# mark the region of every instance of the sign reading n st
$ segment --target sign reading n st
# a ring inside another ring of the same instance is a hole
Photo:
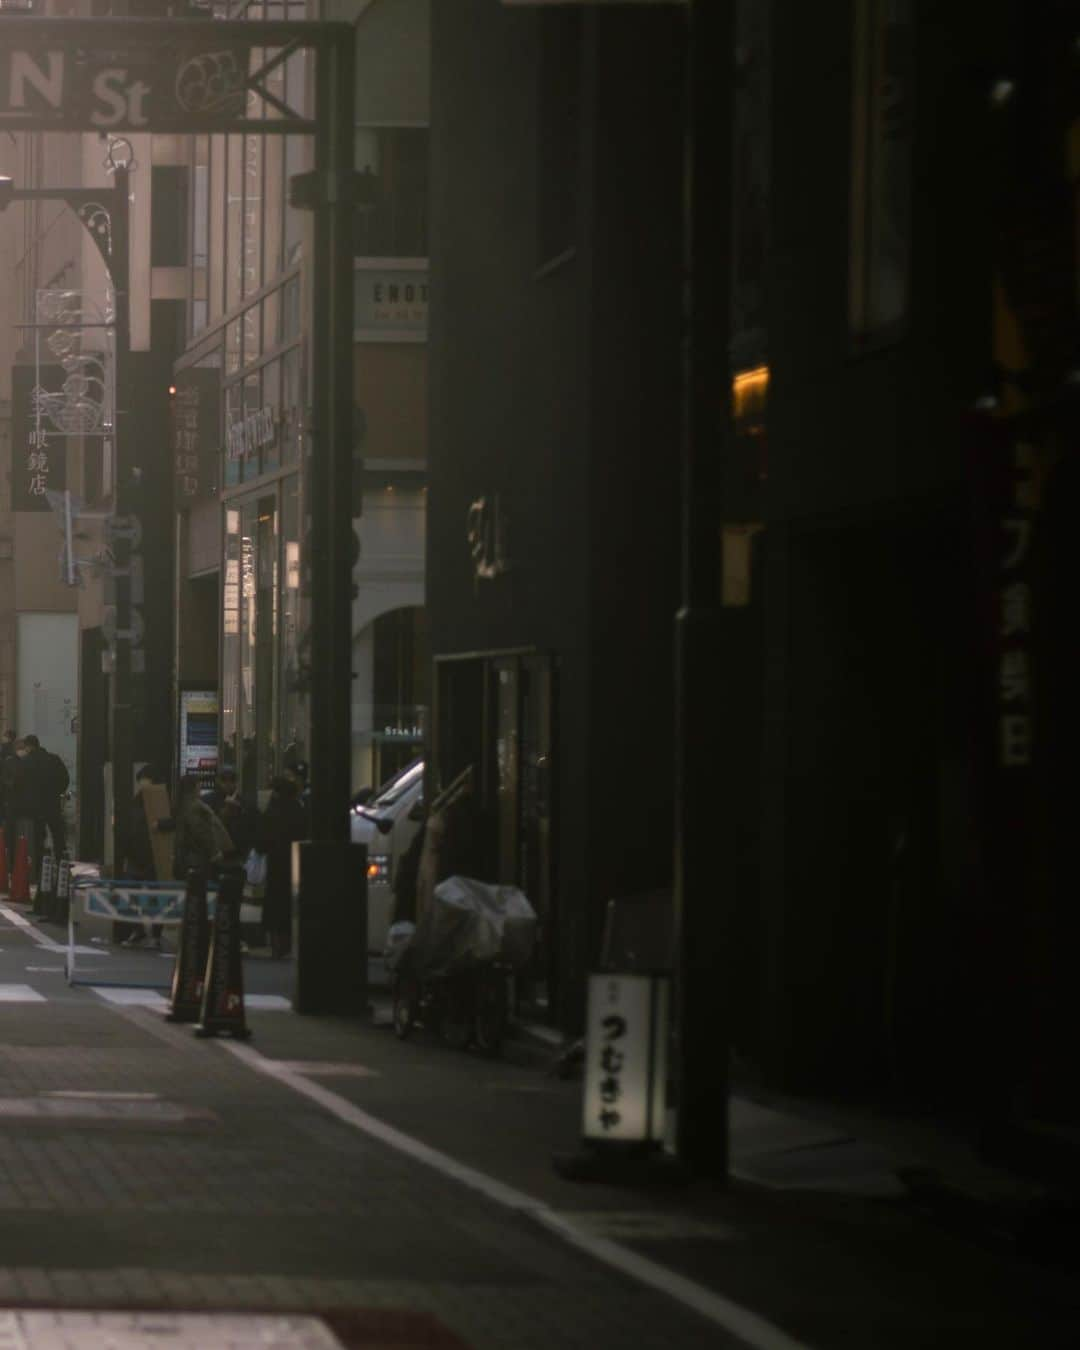
[[[255,123],[263,132],[311,130],[302,113],[282,103],[267,80],[280,65],[276,52],[317,45],[315,25],[141,20],[3,19],[0,45],[0,129],[160,131],[238,130]]]

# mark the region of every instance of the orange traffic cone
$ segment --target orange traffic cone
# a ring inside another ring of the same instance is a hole
[[[12,902],[27,904],[30,900],[29,877],[29,860],[26,836],[20,836],[17,843],[14,869],[11,881],[11,889],[10,898]]]
[[[10,884],[7,848],[4,827],[0,826],[0,892],[8,893]]]

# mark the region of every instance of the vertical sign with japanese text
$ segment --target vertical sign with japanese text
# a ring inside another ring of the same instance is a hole
[[[220,373],[213,368],[188,368],[177,375],[172,400],[172,432],[177,502],[182,505],[212,495],[217,486],[217,466],[220,437]]]
[[[38,409],[38,381],[42,390],[59,389],[65,378],[65,372],[58,366],[31,366],[15,365],[12,369],[12,508],[17,511],[47,511],[51,509],[47,495],[47,491],[63,491],[66,485],[67,436],[57,430],[45,412]]]
[[[663,1135],[666,1082],[666,1056],[669,984],[665,978],[646,975],[607,974],[590,976],[588,998],[583,1134],[589,1140],[636,1141],[658,1141]]]

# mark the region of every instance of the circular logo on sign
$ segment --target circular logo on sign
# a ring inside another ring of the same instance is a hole
[[[246,92],[246,76],[233,50],[199,53],[184,63],[177,74],[176,95],[179,105],[186,111],[196,113],[219,113],[238,116],[244,111]]]

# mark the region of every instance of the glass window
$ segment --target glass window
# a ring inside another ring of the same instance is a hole
[[[285,204],[284,265],[288,267],[299,261],[302,251],[305,213],[288,205],[288,180],[305,170],[306,164],[306,149],[302,138],[288,135],[285,139]]]
[[[222,749],[223,767],[235,768],[238,762],[240,594],[240,511],[228,507],[224,513],[225,536],[224,541],[224,571],[222,587]]]
[[[226,310],[232,310],[239,304],[243,293],[244,248],[244,136],[228,136],[227,141],[226,260]]]
[[[281,361],[281,431],[282,463],[295,464],[299,458],[299,450],[302,404],[301,399],[301,347],[295,346],[285,353]]]
[[[263,337],[264,351],[270,351],[281,343],[281,292],[280,288],[270,292],[263,301]]]
[[[258,359],[262,352],[261,306],[257,303],[247,309],[243,316],[243,355],[244,365],[249,364]]]
[[[223,481],[226,487],[239,484],[243,457],[243,423],[242,384],[234,383],[225,390],[225,457]]]
[[[264,138],[256,135],[244,137],[244,149],[245,161],[244,180],[243,255],[244,259],[243,288],[245,295],[253,294],[261,288],[263,280],[262,237],[263,215],[263,152]]]
[[[261,444],[263,437],[263,419],[259,416],[262,405],[260,372],[256,371],[245,377],[242,387],[243,392],[244,445],[245,449],[242,478],[248,480],[258,476],[261,470]]]
[[[301,322],[300,307],[301,290],[299,276],[294,276],[284,284],[282,304],[283,308],[282,325],[282,339],[286,341],[299,335]]]
[[[243,362],[242,331],[240,320],[235,320],[226,325],[225,336],[225,368],[226,374],[234,374],[239,370]]]
[[[267,435],[271,438],[264,445],[262,451],[262,465],[264,471],[277,468],[281,462],[281,396],[280,363],[275,359],[262,367],[262,405],[268,414]]]

